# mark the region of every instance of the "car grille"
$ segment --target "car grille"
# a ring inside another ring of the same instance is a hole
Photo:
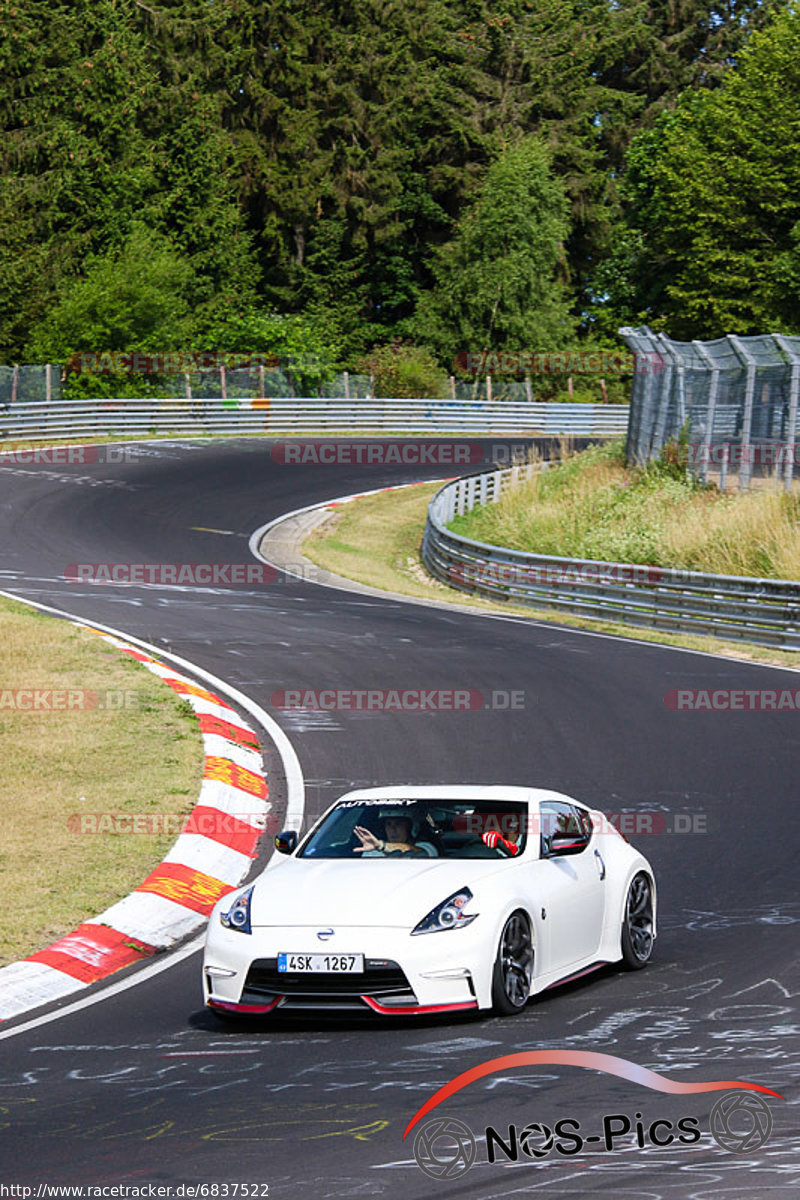
[[[263,1003],[265,997],[282,996],[286,998],[281,1007],[314,1007],[321,1004],[327,1007],[365,1008],[361,997],[366,995],[392,1005],[417,1004],[416,997],[401,967],[395,961],[366,959],[364,972],[359,974],[278,972],[276,958],[254,960],[249,968],[241,998],[241,1003]]]

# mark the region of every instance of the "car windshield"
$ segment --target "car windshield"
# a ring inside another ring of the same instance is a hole
[[[298,857],[418,859],[422,857],[461,859],[473,858],[498,859],[514,857],[525,850],[527,805],[511,801],[412,800],[400,798],[395,800],[345,800],[336,806],[299,850]]]

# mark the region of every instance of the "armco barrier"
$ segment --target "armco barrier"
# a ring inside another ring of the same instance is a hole
[[[602,437],[626,434],[629,406],[600,404],[399,399],[321,399],[317,398],[245,399],[178,399],[57,400],[0,405],[0,439],[84,438],[125,435],[166,434],[219,434],[258,433],[268,436],[284,436],[297,433],[342,434],[382,432],[392,434],[487,434]]]
[[[800,582],[718,575],[687,571],[542,555],[506,549],[457,535],[446,527],[455,516],[469,511],[476,505],[496,502],[504,491],[532,473],[538,467],[521,466],[464,477],[441,488],[430,502],[423,543],[423,560],[432,575],[456,588],[536,607],[564,611],[594,618],[677,632],[691,632],[792,650],[800,650]]]

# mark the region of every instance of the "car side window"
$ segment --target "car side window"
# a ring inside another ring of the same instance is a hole
[[[589,813],[563,801],[543,801],[540,807],[540,857],[546,857],[550,850],[550,840],[555,833],[579,834],[590,838],[593,827]]]
[[[573,808],[576,815],[577,824],[577,828],[588,840],[592,836],[594,829],[593,823],[590,815],[588,811],[576,805]]]

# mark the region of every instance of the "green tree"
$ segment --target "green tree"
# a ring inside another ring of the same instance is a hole
[[[151,38],[149,9],[130,0],[77,0],[73,3],[0,0],[0,347],[0,356],[16,356],[74,279],[83,277],[89,256],[116,253],[128,239],[137,220],[171,239],[188,258],[194,275],[194,308],[229,309],[253,301],[259,275],[236,185],[236,148],[221,128],[220,97],[206,90],[201,63],[188,59],[180,70],[167,70],[163,49]]]
[[[191,324],[190,295],[193,273],[190,263],[167,238],[137,222],[122,249],[88,257],[85,276],[69,283],[58,301],[33,331],[24,352],[29,361],[61,362],[76,352],[137,351],[156,352],[181,348],[187,344]]]
[[[754,34],[739,62],[718,91],[685,93],[673,111],[665,112],[652,130],[639,135],[628,153],[626,189],[630,205],[628,223],[639,242],[627,275],[634,282],[631,307],[678,338],[714,337],[729,332],[749,334],[771,330],[800,331],[800,222],[797,215],[800,190],[800,10],[794,3],[785,8],[766,29]]]
[[[489,169],[477,199],[459,225],[456,237],[439,251],[435,267],[436,286],[429,299],[420,306],[419,326],[442,355],[452,358],[456,353],[506,349],[544,351],[569,345],[574,336],[574,321],[569,314],[569,294],[566,286],[563,244],[569,231],[568,204],[563,186],[551,174],[548,151],[537,139],[529,138],[507,148]]]

